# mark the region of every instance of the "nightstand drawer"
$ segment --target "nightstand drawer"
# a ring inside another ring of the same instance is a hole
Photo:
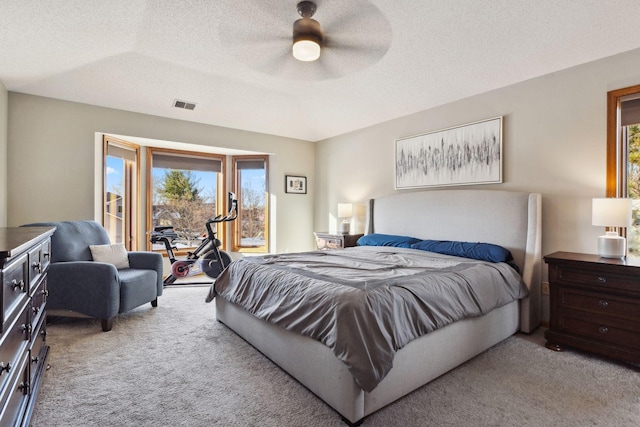
[[[357,240],[364,235],[362,234],[337,234],[325,232],[314,232],[317,250],[334,249],[352,247],[357,245]]]
[[[316,244],[318,249],[322,250],[323,249],[334,249],[343,248],[343,240],[339,238],[324,238],[318,237],[316,240]]]
[[[586,270],[588,269],[581,270],[559,266],[557,270],[557,279],[559,283],[563,283],[596,286],[605,286],[608,288],[627,290],[637,290],[640,286],[640,281],[635,278],[631,278],[627,276],[621,276],[609,273]]]
[[[561,331],[576,335],[593,338],[600,342],[604,342],[633,349],[640,350],[640,327],[633,322],[621,322],[613,324],[605,319],[596,317],[580,316],[573,316],[574,313],[559,313],[559,326]]]
[[[559,305],[558,309],[570,308],[582,311],[587,311],[604,314],[609,316],[625,318],[640,321],[640,304],[636,301],[615,296],[604,294],[584,292],[570,288],[559,288]]]

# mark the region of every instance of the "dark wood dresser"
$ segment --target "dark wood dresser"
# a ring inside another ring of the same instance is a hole
[[[47,270],[49,265],[51,249],[51,236],[56,228],[44,227],[26,227],[22,228],[0,228],[0,274],[2,278],[2,291],[0,295],[2,309],[0,316],[0,426],[28,426],[35,403],[38,390],[44,372],[49,348],[46,344],[46,320]]]
[[[632,259],[607,259],[595,255],[564,252],[558,252],[543,257],[549,266],[550,304],[550,325],[545,334],[547,348],[560,351],[566,346],[572,347],[634,364],[640,364],[640,262]]]

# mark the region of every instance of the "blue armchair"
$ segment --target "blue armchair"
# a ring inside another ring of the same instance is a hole
[[[163,263],[161,254],[150,252],[128,252],[129,268],[117,269],[114,264],[94,261],[89,245],[108,245],[110,240],[106,230],[96,221],[65,221],[57,222],[30,224],[25,226],[53,226],[57,227],[52,237],[52,255],[47,281],[49,293],[47,299],[47,309],[61,315],[82,315],[101,319],[103,332],[111,330],[115,316],[149,302],[153,307],[157,307],[157,299],[163,292],[162,274],[163,270]]]

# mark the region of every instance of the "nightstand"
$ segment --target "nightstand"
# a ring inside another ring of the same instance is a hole
[[[343,248],[356,246],[357,240],[364,235],[362,234],[346,234],[322,232],[314,232],[315,237],[316,241],[317,250],[332,249]]]
[[[557,252],[543,257],[549,266],[550,304],[550,327],[545,333],[546,347],[560,352],[566,346],[575,348],[635,364],[640,363],[640,262],[633,259],[608,259],[594,255],[564,252]]]

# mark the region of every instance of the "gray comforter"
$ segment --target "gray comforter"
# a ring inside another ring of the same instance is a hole
[[[216,281],[207,301],[216,295],[241,306],[257,317],[320,341],[331,348],[336,356],[345,363],[361,388],[366,391],[372,391],[391,369],[395,352],[416,338],[463,318],[478,316],[527,295],[527,290],[518,273],[507,264],[477,261],[410,249],[382,247],[357,247],[339,250],[247,257],[232,262]]]

